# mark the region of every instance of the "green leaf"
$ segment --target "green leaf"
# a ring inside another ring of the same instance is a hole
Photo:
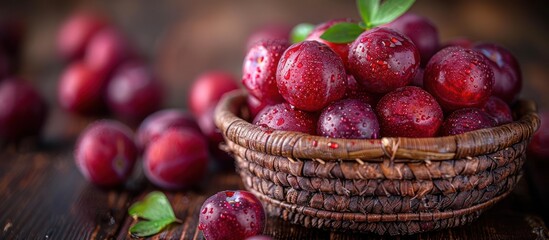
[[[327,41],[335,43],[347,43],[353,41],[365,30],[358,25],[359,24],[343,22],[335,24],[326,30],[320,37],[321,38]]]
[[[370,24],[377,13],[380,4],[380,0],[357,0],[357,7],[361,16],[362,19],[366,27],[367,28],[371,28]]]
[[[371,22],[371,27],[379,26],[380,25],[391,22],[400,16],[408,10],[413,4],[416,0],[387,0],[382,3]]]
[[[162,220],[146,221],[141,221],[132,226],[129,230],[131,235],[133,236],[140,237],[145,237],[153,235],[158,233],[164,228],[173,222],[173,220],[171,219],[160,219]]]
[[[173,222],[181,222],[176,217],[166,196],[161,192],[155,191],[150,193],[141,201],[136,202],[129,208],[128,212],[132,217],[146,219],[138,222],[129,229],[129,233],[134,236],[141,237],[154,235]]]
[[[296,25],[292,30],[291,35],[291,39],[292,43],[296,43],[299,42],[304,41],[307,37],[312,31],[314,29],[314,25],[307,23],[303,23]]]
[[[148,194],[143,201],[136,202],[130,207],[128,211],[131,216],[138,217],[145,219],[151,220],[168,219],[175,219],[175,215],[166,196],[161,192],[156,191]]]

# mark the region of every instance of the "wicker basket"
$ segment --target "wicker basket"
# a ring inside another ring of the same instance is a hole
[[[246,188],[261,199],[269,215],[278,216],[287,221],[309,227],[346,231],[371,232],[379,234],[404,235],[464,225],[479,217],[482,212],[509,194],[520,178],[525,157],[525,147],[540,124],[534,103],[530,101],[519,101],[514,112],[518,120],[512,123],[493,128],[480,130],[453,136],[433,138],[385,138],[372,140],[334,139],[295,132],[271,130],[251,124],[240,117],[246,112],[246,96],[244,91],[237,91],[226,95],[218,105],[215,114],[215,121],[225,137],[226,144],[225,149],[235,157],[236,166]]]

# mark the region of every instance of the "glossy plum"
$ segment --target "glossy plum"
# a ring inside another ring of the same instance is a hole
[[[96,33],[106,26],[108,25],[107,20],[103,17],[95,13],[89,12],[76,12],[65,20],[59,30],[57,37],[57,48],[60,55],[66,60],[73,60],[82,58],[84,56],[85,50],[89,43]]]
[[[451,111],[462,108],[473,107],[482,107],[491,95],[494,83],[494,74],[489,64],[487,63],[488,59],[481,54],[471,49],[467,49],[460,47],[449,47],[440,51],[434,55],[426,66],[424,80],[424,86],[427,91],[435,97],[445,111]]]
[[[67,67],[63,73],[58,84],[58,100],[62,108],[73,113],[84,114],[95,114],[104,112],[106,108],[104,100],[104,93],[107,83],[107,79],[104,73],[96,70],[81,62],[75,62]]]
[[[287,103],[282,103],[278,104],[265,107],[255,118],[252,122],[257,125],[274,129],[279,130],[303,132],[303,133],[314,134],[316,133],[316,129],[317,117],[312,113],[307,112],[294,108]]]
[[[266,219],[265,212],[261,203],[252,193],[242,190],[232,191],[228,190],[219,192],[208,198],[203,204],[200,210],[198,229],[202,231],[206,239],[211,240],[238,240],[262,234],[265,227]]]
[[[207,142],[201,134],[193,129],[185,128],[179,129],[169,129],[156,140],[150,143],[146,149],[143,159],[143,167],[146,177],[156,186],[167,189],[186,189],[199,183],[206,174],[208,165],[208,153]]]
[[[444,119],[443,113],[441,108],[433,96],[421,88],[413,86],[406,86],[389,93],[382,98],[376,107],[381,127],[381,134],[385,137],[432,137],[436,135]]]
[[[210,71],[202,74],[196,78],[189,90],[188,97],[188,103],[190,110],[197,118],[213,106],[215,106],[224,94],[228,92],[239,88],[236,80],[230,73],[222,71]]]
[[[165,109],[154,113],[145,118],[138,128],[136,136],[136,142],[141,149],[145,149],[151,142],[155,141],[169,129],[191,128],[197,131],[201,131],[199,127],[191,113],[182,110],[174,109]]]
[[[126,120],[139,122],[150,114],[158,110],[162,104],[162,89],[159,81],[152,71],[145,64],[138,62],[127,62],[120,67],[108,83],[106,93],[106,98],[109,109],[119,117]]]
[[[17,140],[29,136],[38,135],[43,127],[47,117],[48,109],[47,105],[43,97],[37,92],[33,86],[20,79],[9,78],[0,83],[0,143],[4,141]]]
[[[110,120],[101,120],[90,125],[83,131],[78,139],[74,155],[78,168],[87,180],[95,184],[102,186],[113,186],[122,184],[130,176],[138,156],[138,151],[133,139],[132,133],[130,129],[124,125],[118,122]]]
[[[306,111],[316,111],[322,109],[331,102],[342,98],[346,90],[346,73],[341,58],[330,48],[324,44],[316,41],[306,41],[294,44],[287,49],[280,60],[277,70],[277,85],[281,94],[285,100],[297,108]]]
[[[419,15],[411,13],[406,13],[384,27],[392,28],[410,38],[417,48],[421,57],[421,65],[425,66],[429,60],[440,48],[440,42],[437,28],[435,26],[429,19]]]
[[[380,134],[380,130],[377,117],[370,105],[358,99],[342,99],[329,105],[324,109],[322,111],[318,120],[317,134],[323,136],[334,138],[363,139],[372,139],[379,138]]]
[[[325,22],[317,25],[307,37],[306,40],[311,40],[318,41],[330,47],[342,59],[344,66],[348,66],[348,56],[350,43],[333,43],[325,40],[320,37],[325,31],[335,24],[344,22],[351,23],[356,22],[349,18],[344,19],[336,19]]]
[[[272,40],[268,41],[260,41],[250,48],[244,60],[242,72],[243,75],[242,82],[250,94],[262,101],[267,102],[279,102],[283,99],[278,90],[276,78],[276,72],[279,60],[284,52],[290,45],[287,41],[279,40]]]
[[[493,117],[496,122],[496,125],[500,125],[512,122],[513,121],[512,112],[508,104],[499,98],[494,96],[491,96],[481,109]]]
[[[348,60],[349,62],[349,70],[354,76],[359,84],[364,85],[367,91],[375,93],[386,93],[400,87],[408,85],[412,80],[416,72],[420,65],[420,57],[419,52],[415,45],[406,37],[400,33],[388,28],[375,28],[364,32],[354,41],[350,47]]]
[[[494,85],[492,95],[496,96],[508,103],[514,102],[517,98],[522,88],[522,81],[521,70],[517,60],[507,49],[499,45],[491,43],[481,43],[475,45],[474,49],[480,52],[490,60],[488,62],[494,73]]]
[[[464,108],[455,111],[448,116],[442,125],[440,133],[442,136],[455,135],[464,133],[480,129],[488,128],[496,126],[496,121],[488,114],[482,110],[477,108]]]

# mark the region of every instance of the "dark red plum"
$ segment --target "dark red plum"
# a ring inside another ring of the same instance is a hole
[[[361,139],[372,139],[379,138],[380,134],[380,130],[377,117],[370,105],[358,99],[342,99],[329,105],[324,109],[322,111],[318,120],[317,134],[323,136],[334,138]]]
[[[138,128],[136,136],[136,142],[141,149],[145,149],[150,143],[155,141],[169,129],[173,129],[190,128],[195,130],[200,131],[199,127],[191,113],[184,111],[176,109],[166,109],[154,113],[145,118]]]
[[[491,95],[494,83],[494,75],[486,57],[476,51],[459,47],[449,47],[440,51],[434,55],[426,66],[424,80],[424,86],[427,91],[434,96],[445,111],[451,111],[462,108],[475,107],[482,107]]]
[[[420,57],[419,52],[415,45],[406,37],[400,33],[388,28],[375,28],[364,32],[354,41],[350,47],[348,60],[349,62],[349,70],[353,75],[358,83],[363,85],[367,91],[374,93],[386,93],[409,84],[415,75],[420,65]]]
[[[326,30],[332,26],[337,23],[341,23],[345,22],[350,23],[356,23],[352,19],[346,18],[348,19],[336,19],[325,22],[317,25],[307,37],[306,40],[311,40],[318,41],[330,47],[342,59],[344,66],[348,66],[348,56],[350,43],[333,43],[325,40],[320,37]]]
[[[83,131],[78,139],[74,155],[77,167],[87,180],[95,184],[102,186],[115,186],[124,183],[131,174],[138,156],[138,151],[133,139],[131,130],[126,126],[118,122],[110,120],[102,120],[94,123],[89,126]]]
[[[198,229],[202,231],[206,239],[211,240],[239,240],[258,235],[262,233],[265,227],[266,219],[265,212],[261,203],[252,193],[246,191],[240,190],[233,191],[229,190],[216,193],[205,201],[200,209]]]
[[[175,190],[176,189],[187,189],[199,183],[206,174],[208,165],[208,152],[207,143],[203,136],[195,130],[190,128],[182,128],[178,129],[169,129],[156,140],[150,143],[145,152],[143,157],[144,159],[143,166],[146,177],[155,185],[162,188]]]
[[[140,121],[150,114],[156,111],[161,107],[163,98],[162,92],[162,88],[159,81],[152,71],[145,64],[138,62],[127,62],[121,66],[107,84],[106,98],[109,109],[117,116],[122,119],[136,122]]]
[[[382,136],[387,137],[432,137],[436,135],[444,119],[443,113],[441,108],[433,96],[421,88],[413,86],[407,86],[398,89],[385,95],[379,102],[376,108],[380,123]]]
[[[246,50],[248,50],[257,43],[262,41],[279,40],[285,41],[289,44],[291,31],[293,26],[281,24],[269,24],[260,27],[253,31],[247,39]]]
[[[490,60],[489,63],[494,73],[494,86],[492,94],[500,98],[510,104],[516,100],[522,88],[522,77],[520,67],[515,57],[506,49],[496,44],[490,43],[475,44],[474,49],[480,52]]]
[[[105,28],[95,34],[93,38],[90,41],[85,51],[85,61],[87,65],[96,70],[110,75],[120,64],[134,55],[133,50],[126,38],[116,29],[112,27],[108,28]]]
[[[316,133],[316,129],[317,117],[312,113],[307,112],[294,108],[287,103],[282,103],[278,104],[265,107],[255,118],[253,121],[253,123],[260,126],[267,127],[278,130],[293,131],[301,132],[310,134],[314,135]]]
[[[455,111],[448,116],[442,125],[440,134],[443,136],[454,135],[460,134],[480,129],[488,128],[496,126],[496,121],[488,114],[482,110],[477,108],[464,108]]]
[[[64,21],[64,22],[60,28],[57,37],[57,48],[61,56],[66,60],[74,60],[82,58],[91,39],[103,28],[108,25],[107,20],[103,17],[95,13],[89,12],[77,12]]]
[[[223,95],[226,93],[239,88],[236,80],[230,73],[222,71],[210,71],[204,73],[196,78],[189,90],[188,97],[188,103],[190,110],[193,114],[197,118],[204,114],[211,107],[216,105]]]
[[[278,40],[272,40],[270,41],[260,41],[250,48],[244,60],[242,72],[243,75],[242,82],[244,86],[251,95],[264,102],[279,102],[283,100],[278,90],[276,78],[276,72],[278,63],[283,53],[290,45],[288,41]]]
[[[411,13],[406,13],[390,23],[385,25],[384,27],[391,28],[401,33],[410,38],[417,48],[421,57],[421,65],[425,66],[429,60],[440,48],[440,43],[438,31],[434,24],[428,19],[419,15]]]
[[[537,132],[534,135],[528,147],[527,151],[528,157],[533,157],[538,158],[541,160],[547,161],[549,158],[549,111],[545,110],[540,112],[541,125]]]
[[[317,111],[325,107],[331,102],[341,99],[345,93],[347,80],[346,73],[341,58],[330,48],[326,45],[316,41],[304,41],[292,45],[285,51],[278,65],[277,72],[277,85],[281,94],[285,100],[300,110],[311,111]]]
[[[58,87],[58,100],[62,108],[73,113],[84,114],[94,114],[101,113],[105,111],[104,93],[107,82],[106,76],[100,71],[93,69],[81,62],[76,62],[67,67],[61,77]]]
[[[486,113],[493,117],[496,122],[496,125],[500,125],[512,122],[513,121],[512,112],[508,104],[499,98],[494,96],[491,96],[482,108]]]
[[[0,83],[0,143],[4,141],[18,140],[28,136],[34,136],[39,134],[46,120],[48,113],[48,107],[43,97],[37,92],[33,86],[20,79],[9,78]]]

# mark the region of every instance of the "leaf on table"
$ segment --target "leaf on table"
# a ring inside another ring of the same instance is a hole
[[[137,218],[145,219],[138,222],[130,228],[129,232],[133,236],[141,237],[150,236],[160,232],[160,231],[173,222],[179,222],[175,215],[171,206],[166,196],[161,192],[155,191],[150,193],[141,201],[136,202],[129,208],[128,212],[132,217]]]

